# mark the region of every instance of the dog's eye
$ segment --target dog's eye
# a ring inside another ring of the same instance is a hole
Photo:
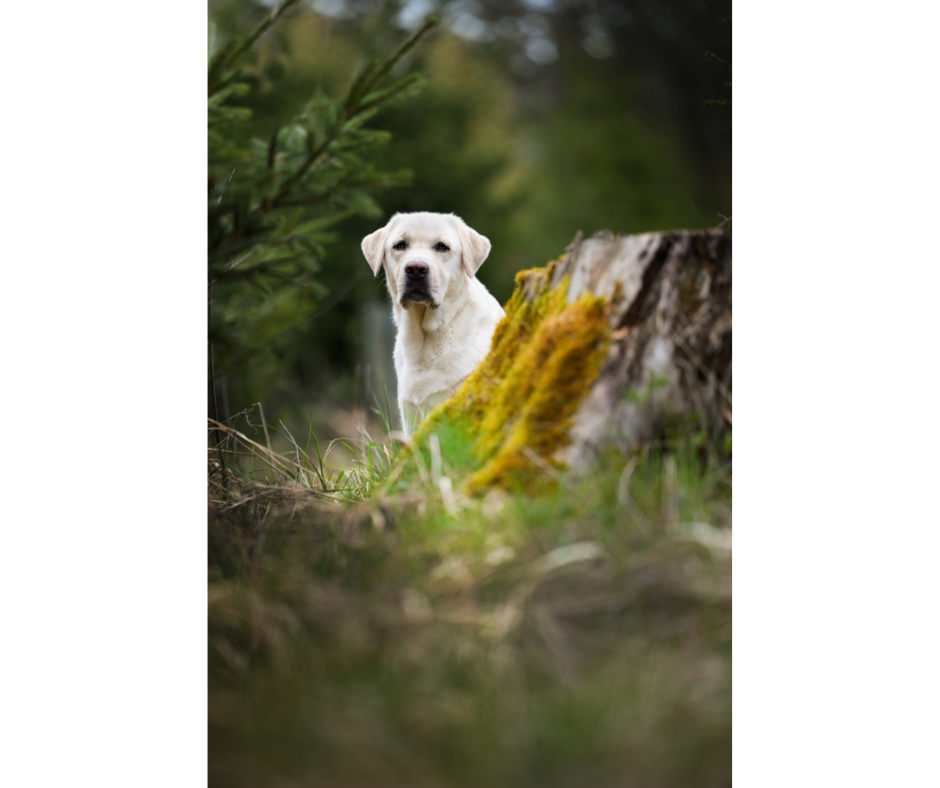
[[[408,245],[406,241],[402,240],[393,246],[393,249],[398,250],[402,250],[406,249]]]
[[[449,251],[449,247],[442,242],[438,242],[435,247],[434,247],[436,251],[441,252],[445,252]]]

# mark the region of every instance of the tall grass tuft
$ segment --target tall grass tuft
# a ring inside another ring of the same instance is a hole
[[[256,507],[271,500],[292,500],[299,506],[316,500],[340,503],[355,503],[364,501],[374,493],[395,464],[400,453],[400,444],[393,436],[386,396],[386,409],[374,409],[383,421],[388,438],[378,441],[362,426],[359,439],[341,438],[332,440],[323,449],[308,418],[308,432],[301,444],[282,421],[278,426],[266,424],[260,404],[258,408],[266,440],[264,446],[231,425],[208,419],[209,432],[223,435],[220,445],[209,447],[209,503],[224,511],[252,504]],[[337,467],[328,462],[331,453],[340,444],[352,454],[352,462]],[[271,449],[269,430],[284,438],[292,449],[286,453],[279,453]],[[239,415],[252,427],[251,410]]]

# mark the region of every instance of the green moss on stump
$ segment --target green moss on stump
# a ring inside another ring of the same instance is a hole
[[[413,437],[420,447],[432,432],[439,431],[447,421],[470,439],[479,468],[466,480],[465,491],[471,494],[492,487],[532,490],[554,482],[546,463],[553,463],[552,456],[568,443],[573,417],[596,379],[607,350],[610,335],[606,300],[587,292],[571,304],[567,303],[568,278],[553,289],[549,288],[555,261],[546,267],[519,272],[516,277],[516,288],[505,308],[506,315],[495,330],[490,353],[450,400],[431,413]]]

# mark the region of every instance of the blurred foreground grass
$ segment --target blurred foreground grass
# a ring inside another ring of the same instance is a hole
[[[365,439],[356,469],[321,471],[322,448],[313,444],[277,461],[259,445],[240,440],[238,451],[266,458],[273,470],[266,483],[241,481],[231,466],[240,455],[230,453],[226,489],[213,477],[209,522],[209,783],[214,786],[725,786],[731,784],[731,467],[686,433],[642,448],[628,459],[610,454],[576,473],[544,467],[552,483],[535,495],[494,490],[479,498],[460,494],[474,467],[469,437],[443,428],[418,451],[403,451]]]

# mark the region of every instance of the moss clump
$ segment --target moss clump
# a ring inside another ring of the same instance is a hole
[[[506,315],[496,329],[489,355],[450,400],[430,415],[414,436],[419,446],[447,420],[471,438],[474,454],[481,466],[467,481],[466,492],[475,492],[493,486],[531,490],[553,480],[546,465],[558,449],[566,446],[573,417],[596,378],[607,349],[609,334],[606,300],[586,292],[572,304],[567,303],[568,278],[554,288],[550,288],[554,262],[545,268],[523,271],[516,275],[516,290],[506,306]]]

